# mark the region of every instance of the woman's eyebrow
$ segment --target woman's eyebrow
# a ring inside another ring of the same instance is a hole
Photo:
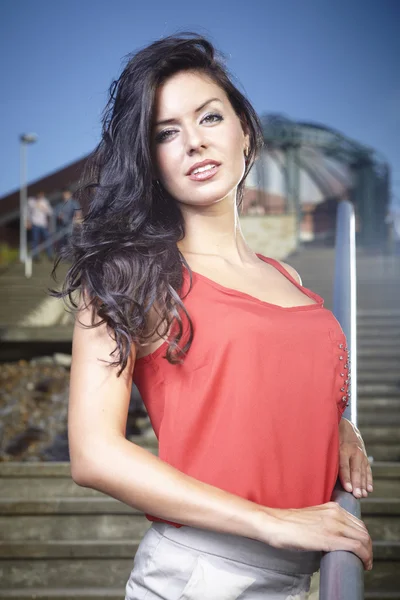
[[[205,106],[214,101],[222,102],[223,101],[218,98],[211,98],[198,107],[194,112],[197,113],[201,111]],[[176,119],[170,118],[172,119],[167,119],[159,121],[154,125],[156,126],[165,125],[169,124],[174,123],[178,120]]]

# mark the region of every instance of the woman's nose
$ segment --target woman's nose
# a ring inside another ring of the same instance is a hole
[[[186,151],[190,156],[201,148],[205,148],[206,146],[204,138],[201,131],[196,128],[192,128],[186,132],[185,141],[186,147]]]

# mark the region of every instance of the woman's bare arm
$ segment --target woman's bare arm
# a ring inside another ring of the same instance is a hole
[[[265,508],[188,476],[164,462],[148,451],[127,440],[125,434],[135,356],[133,347],[128,366],[120,377],[116,376],[117,369],[98,360],[111,361],[110,354],[115,345],[104,325],[89,330],[77,322],[74,327],[68,423],[72,478],[77,484],[96,489],[142,511],[173,522],[256,538],[258,534],[258,513]],[[79,320],[86,325],[90,323],[89,310],[79,312]]]
[[[299,510],[282,510],[265,507],[197,480],[179,471],[144,449],[126,440],[125,433],[135,355],[133,348],[127,368],[120,377],[116,376],[117,369],[99,360],[111,361],[110,354],[116,345],[104,325],[91,329],[85,328],[77,321],[74,328],[68,425],[72,476],[76,484],[96,489],[142,511],[166,520],[196,527],[253,538],[277,547],[322,550],[344,549],[357,553],[368,567],[371,560],[371,542],[364,524],[333,503]],[[78,318],[84,324],[90,324],[89,309],[83,309]]]

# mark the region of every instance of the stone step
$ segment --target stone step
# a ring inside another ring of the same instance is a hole
[[[385,516],[379,515],[363,515],[362,519],[367,527],[369,533],[373,541],[382,541],[390,543],[400,541],[400,515],[396,517],[392,515]]]
[[[357,359],[358,373],[361,374],[366,370],[373,372],[377,374],[382,371],[386,372],[389,371],[396,372],[400,375],[400,348],[399,351],[399,356],[395,356],[392,354],[389,356],[381,356],[380,353],[375,353],[375,355],[367,356],[358,356]]]
[[[358,360],[357,371],[358,380],[362,383],[370,381],[370,377],[374,377],[376,382],[388,383],[392,381],[396,382],[400,380],[400,355],[399,358],[389,359],[371,358]],[[400,387],[399,392],[400,394]]]
[[[357,389],[359,398],[380,397],[389,397],[400,398],[400,387],[391,383],[387,384],[383,383],[370,383],[372,382],[365,383],[359,381]]]
[[[95,498],[101,496],[100,492],[89,488],[81,487],[75,484],[73,480],[69,478],[59,477],[50,478],[46,477],[22,478],[3,478],[0,490],[0,498],[4,499],[9,498],[18,498],[21,500],[28,500],[32,498],[58,498],[91,497]]]
[[[2,276],[0,279],[0,294],[11,294],[15,291],[27,290],[31,290],[35,291],[40,290],[45,293],[51,281],[49,277],[39,277],[28,280],[23,281],[19,278],[15,277],[6,277]]]
[[[21,515],[72,515],[125,514],[136,517],[142,513],[116,500],[98,492],[96,497],[92,496],[88,488],[81,488],[88,490],[86,496],[67,498],[51,498],[47,496],[42,498],[23,500],[19,498],[4,498],[0,500],[0,515],[14,516]],[[363,513],[374,514],[389,514],[400,515],[400,498],[379,498],[374,495],[361,500]],[[398,483],[398,463],[372,462],[372,468],[375,482],[383,481]],[[389,466],[380,471],[375,467],[379,465],[385,465]],[[391,465],[396,465],[395,469],[391,470]]]
[[[115,546],[116,558],[99,557],[98,553],[92,558],[78,559],[68,558],[56,558],[6,559],[0,560],[0,590],[6,591],[10,589],[39,587],[44,588],[63,588],[68,589],[92,587],[103,588],[123,588],[133,567],[133,563],[135,544],[129,547],[124,543],[122,549],[126,552],[130,552],[129,556],[122,555]]]
[[[398,338],[380,338],[371,339],[368,337],[364,337],[362,336],[357,338],[357,348],[358,350],[366,348],[375,350],[376,354],[380,352],[384,349],[393,350],[391,349],[397,350],[399,346],[399,342]]]
[[[375,478],[384,479],[394,479],[400,481],[400,463],[392,462],[382,462],[376,461],[372,466],[373,473]]]
[[[391,461],[396,462],[400,461],[400,444],[394,444],[388,445],[367,443],[367,447],[368,455],[373,457],[374,460],[383,461]]]
[[[369,319],[373,318],[388,319],[395,318],[400,320],[400,310],[396,309],[380,309],[376,310],[370,309],[365,309],[359,308],[357,312],[358,319],[359,318]]]
[[[400,600],[400,591],[396,592],[371,592],[365,591],[364,594],[364,599],[367,600]],[[1,594],[0,597],[1,599]]]
[[[0,590],[0,599],[7,600],[93,600],[122,600],[125,595],[125,588],[109,588],[88,587],[84,588],[54,589],[33,588],[6,590]]]
[[[381,331],[384,335],[389,334],[392,329],[396,330],[400,329],[400,319],[376,319],[372,320],[368,319],[357,319],[356,325],[358,334],[363,333],[368,333],[372,331]]]
[[[361,500],[361,517],[367,527],[376,548],[375,558],[383,559],[383,554],[385,546],[382,542],[388,542],[389,544],[398,543],[400,539],[400,497],[395,498],[389,497],[385,499],[376,497],[378,494],[377,490],[383,481],[378,479],[374,475],[374,493],[367,498]],[[397,545],[392,552],[398,552]],[[391,481],[397,483],[396,479]]]
[[[400,330],[400,326],[397,322],[395,323],[388,322],[386,325],[375,325],[365,322],[357,325],[356,333],[357,331],[358,340],[362,338],[370,340],[373,342],[372,338],[376,337],[380,337],[386,340],[396,339],[396,335]]]
[[[374,493],[367,498],[360,499],[362,519],[383,518],[391,517],[395,520],[400,519],[400,498],[380,498],[374,497],[375,493]]]
[[[370,497],[361,499],[361,511],[363,516],[368,515],[393,515],[397,517],[400,516],[400,498],[375,498],[372,496],[368,496]]]
[[[379,327],[381,326],[386,327],[389,323],[396,324],[400,324],[400,315],[394,314],[396,315],[384,315],[386,314],[374,315],[368,316],[357,313],[356,317],[356,321],[357,325],[363,325],[368,324],[375,325]]]
[[[377,330],[382,331],[386,334],[393,327],[398,329],[400,326],[400,318],[392,319],[360,319],[357,315],[356,320],[356,332],[360,340],[360,333],[367,335],[369,331]]]
[[[130,518],[143,516],[143,513],[103,494],[98,493],[98,496],[93,497],[88,490],[87,496],[68,498],[52,498],[46,497],[35,499],[22,500],[18,498],[6,498],[0,499],[0,516],[6,515],[8,519],[11,516],[29,515],[34,516],[39,515],[100,515],[115,515],[124,514],[129,515]]]
[[[21,288],[21,289],[13,287],[6,290],[0,288],[0,298],[1,302],[6,301],[10,299],[16,302],[28,304],[30,303],[31,298],[41,301],[49,297],[49,295],[47,291],[49,287],[53,287],[56,285],[54,283],[53,285],[48,281],[39,287],[25,288]],[[57,300],[61,302],[61,300]]]
[[[367,500],[362,500],[361,506],[364,514],[379,514],[386,515],[390,514],[397,518],[400,514],[400,463],[392,462],[381,462],[377,461],[372,463],[372,468],[374,483],[374,491]]]
[[[363,347],[358,346],[357,351],[357,358],[359,362],[362,360],[378,359],[381,360],[386,359],[390,361],[398,361],[396,365],[400,365],[400,343],[397,342],[390,347],[388,347],[385,343],[381,348],[377,349],[376,345],[367,346]]]
[[[0,339],[4,342],[61,342],[72,343],[73,325],[60,325],[41,327],[20,326],[10,320],[9,326],[3,330],[0,330]]]
[[[368,318],[361,318],[358,314],[356,317],[356,327],[358,332],[362,331],[366,331],[369,329],[374,329],[381,330],[385,332],[391,327],[399,328],[400,324],[400,317],[394,317],[386,318],[382,317]]]
[[[62,544],[53,543],[46,548],[36,544],[19,546],[23,557],[15,549],[15,558],[0,560],[0,588],[3,599],[9,589],[16,591],[18,588],[26,593],[33,586],[42,588],[65,588],[64,594],[78,588],[118,588],[123,589],[133,565],[133,558],[139,542],[106,543],[90,542],[86,544],[79,543],[75,544]],[[389,544],[381,542],[374,542],[374,567],[372,572],[365,572],[365,586],[368,591],[384,592],[399,591],[400,542]],[[52,552],[52,558],[42,558],[42,551]]]
[[[375,396],[362,396],[358,395],[357,404],[359,412],[364,412],[364,413],[373,411],[385,413],[398,412],[400,409],[400,397],[381,397],[377,395]]]
[[[400,444],[400,427],[364,427],[361,431],[362,436],[366,443],[372,443],[370,444],[378,443],[391,445],[395,445]]]
[[[38,476],[44,478],[52,478],[57,477],[70,479],[70,462],[64,462],[0,462],[0,478],[37,478]],[[400,475],[400,463],[394,462],[376,461],[373,466],[374,472],[378,473],[382,476],[394,478]],[[140,446],[146,447],[145,442]]]
[[[356,341],[358,349],[365,347],[368,344],[372,348],[380,348],[384,347],[395,348],[399,346],[399,341],[395,334],[395,332],[399,330],[399,324],[390,323],[387,327],[379,329],[379,327],[372,328],[369,324],[363,327],[359,326],[356,331]]]
[[[141,538],[132,539],[109,539],[101,540],[97,538],[93,539],[39,541],[38,540],[30,541],[25,540],[13,542],[10,541],[0,542],[0,571],[3,560],[15,559],[16,561],[22,559],[37,559],[41,560],[52,559],[94,559],[98,558],[101,561],[109,559],[126,558],[133,558],[137,550]]]
[[[398,593],[400,588],[400,541],[389,545],[383,542],[380,553],[377,543],[373,545],[374,559],[374,565],[372,571],[367,571],[364,576],[365,588],[368,592],[393,592]]]
[[[68,506],[69,510],[76,509],[70,514],[60,512],[64,509],[59,506],[57,511],[53,505],[53,514],[45,511],[33,513],[40,507],[31,505],[31,514],[24,514],[20,514],[21,502],[14,506],[1,504],[0,527],[3,546],[0,545],[0,557],[14,557],[19,548],[18,544],[27,546],[29,553],[35,552],[28,545],[34,544],[42,549],[49,540],[55,540],[59,543],[95,541],[104,542],[115,540],[122,542],[141,538],[151,523],[139,512],[135,512],[128,507],[118,510],[107,505],[113,512],[98,511],[99,506],[95,507],[90,506],[91,501],[87,499],[86,503],[82,502],[78,505]],[[398,497],[398,505],[395,510],[400,508],[400,482],[393,480],[386,481],[375,478],[373,498],[385,495],[392,498],[392,504],[383,505],[378,513],[371,512],[363,505],[363,517],[373,540],[396,541],[400,539],[400,511],[393,513],[393,498]],[[52,555],[56,556],[61,546],[57,547]],[[23,508],[25,513],[30,510],[26,504]],[[106,509],[106,502],[101,505]],[[392,511],[386,514],[385,510]],[[81,511],[84,506],[85,512]]]
[[[123,588],[133,566],[133,558],[139,542],[111,542],[100,543],[96,541],[84,544],[80,542],[74,544],[52,543],[44,547],[36,543],[15,545],[14,559],[0,559],[0,589],[4,594],[7,589],[29,588],[39,586],[43,588],[65,588],[69,589],[90,587],[105,588],[116,587]],[[374,542],[374,571],[365,573],[365,587],[370,591],[398,591],[400,559],[400,543]],[[43,556],[44,553],[52,552]]]
[[[92,514],[62,514],[58,513],[52,514],[22,515],[17,514],[0,516],[0,529],[3,546],[0,546],[0,556],[7,557],[13,557],[13,544],[38,544],[38,547],[46,543],[50,540],[55,540],[66,543],[71,542],[85,544],[87,540],[103,542],[114,540],[131,542],[133,540],[141,539],[151,524],[143,514],[124,511],[120,513],[115,511],[111,514],[102,513]],[[6,547],[10,543],[10,554]]]
[[[383,541],[373,542],[374,564],[375,566],[375,561],[385,561],[389,560],[393,561],[397,561],[398,566],[397,567],[399,570],[400,566],[400,541],[389,543]]]
[[[372,411],[376,412],[389,413],[394,412],[398,413],[400,410],[400,397],[387,397],[389,398],[382,397],[366,396],[360,398],[360,395],[358,398],[358,409],[360,413],[364,413]]]
[[[400,412],[376,412],[376,409],[372,410],[368,412],[364,411],[359,408],[358,413],[358,427],[361,428],[376,426],[400,427]]]
[[[62,477],[70,479],[71,477],[70,462],[53,462],[0,462],[0,478],[19,478],[23,477],[28,478],[34,478],[41,477],[45,478]],[[141,446],[145,447],[144,442]]]
[[[22,514],[27,510],[28,514],[42,512],[51,514],[58,512],[69,514],[76,512],[86,512],[86,508],[78,508],[88,498],[95,512],[103,510],[110,512],[120,511],[125,505],[97,491],[77,486],[72,480],[70,474],[70,462],[51,462],[45,463],[23,462],[7,462],[0,464],[1,489],[7,490],[0,498],[0,514],[8,514],[9,510]],[[375,461],[372,465],[374,479],[391,480],[400,480],[400,462],[384,461]],[[31,489],[34,481],[39,481],[41,491],[45,493],[39,496],[31,495],[27,498],[21,498],[19,485]],[[72,485],[66,498],[63,494],[52,497],[47,494],[47,485],[54,489],[60,482],[63,492],[66,486]],[[151,451],[157,455],[156,445],[154,445]],[[15,497],[12,492],[15,488],[18,492]],[[9,506],[20,507],[10,510]],[[141,447],[146,447],[143,442]],[[79,492],[74,497],[74,492]],[[131,508],[126,509],[131,512]]]
[[[43,499],[50,498],[54,498],[63,499],[85,497],[100,498],[104,495],[93,489],[78,486],[70,477],[41,477],[5,477],[1,479],[0,495],[0,499],[10,499],[17,498],[22,501],[27,501],[33,498]]]
[[[59,514],[81,513],[90,511],[99,512],[106,509],[108,498],[102,493],[92,489],[78,486],[71,479],[57,478],[9,478],[1,480],[0,495],[0,515],[7,514],[24,514],[28,507],[36,513],[40,511],[47,514],[55,512]],[[369,455],[378,461],[382,459],[394,460],[398,456],[397,460],[400,460],[400,444],[380,444],[369,442],[367,437],[363,435]],[[394,494],[398,489],[397,496],[400,497],[400,481],[394,479],[376,484],[375,493],[384,496],[389,493]],[[86,509],[84,504],[79,504],[79,499],[86,500],[91,503]],[[37,501],[32,501],[31,497],[36,497]]]
[[[365,385],[371,383],[375,385],[381,384],[386,385],[395,384],[400,395],[400,370],[397,366],[393,369],[374,369],[376,368],[369,369],[366,367],[362,368],[358,368],[358,373],[357,373],[359,385]]]
[[[7,497],[0,499],[0,516],[7,518],[14,516],[47,516],[60,515],[64,516],[75,515],[127,515],[131,518],[143,516],[141,512],[99,492],[94,496],[88,488],[81,488],[87,492],[78,497],[51,497],[47,495],[41,498],[31,499],[22,499],[18,497]],[[391,499],[378,498],[375,491],[374,496],[361,500],[363,514],[387,514],[400,515],[400,499],[391,498]],[[373,462],[372,467],[375,484],[383,485],[386,481],[390,485],[397,485],[398,481],[399,463]]]
[[[379,331],[379,337],[385,340],[392,341],[396,339],[392,332],[400,330],[400,324],[397,322],[387,322],[385,325],[375,324],[364,322],[366,323],[358,324],[356,331],[357,335],[357,341],[364,340],[371,340],[372,344],[374,341],[370,339],[373,337],[373,332]]]
[[[378,479],[374,475],[374,488],[373,497],[378,498],[385,498],[400,499],[400,480],[393,479],[387,480],[382,479]]]

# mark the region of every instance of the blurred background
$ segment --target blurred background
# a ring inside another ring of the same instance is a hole
[[[66,567],[46,575],[50,541],[68,532],[69,541],[111,535],[119,540],[130,532],[131,514],[119,514],[104,530],[108,505],[97,509],[103,520],[93,518],[92,491],[79,489],[69,480],[67,428],[68,381],[71,358],[72,320],[62,303],[47,297],[53,258],[87,208],[73,198],[87,157],[100,140],[100,120],[112,79],[118,78],[126,56],[158,38],[186,29],[205,35],[227,56],[229,68],[261,117],[266,147],[248,176],[241,219],[244,234],[253,250],[288,262],[298,270],[305,286],[324,296],[326,308],[332,308],[337,208],[341,201],[350,200],[355,210],[357,256],[357,304],[359,425],[374,463],[375,499],[364,501],[364,516],[376,539],[378,575],[368,574],[368,597],[400,598],[400,346],[400,3],[396,0],[297,0],[197,3],[182,1],[71,0],[67,3],[44,0],[1,0],[0,5],[0,126],[0,475],[4,484],[0,503],[6,541],[14,551],[13,573],[0,584],[0,597],[5,597],[11,588],[21,588],[20,598],[28,598],[35,578],[37,598],[54,597],[43,589],[103,585],[95,560],[92,573],[68,545],[64,552],[79,559],[75,580]],[[158,448],[137,389],[133,386],[126,437],[156,452]],[[19,504],[22,498],[28,505],[34,496],[50,500],[44,511],[55,511],[53,522],[30,503],[29,510],[38,513],[30,520]],[[78,501],[86,519],[84,528],[70,506],[57,513],[61,498]],[[109,559],[108,575],[118,583],[129,561]],[[34,566],[26,567],[33,556],[27,548],[27,539],[43,541]],[[110,583],[110,598],[119,584]],[[59,269],[60,281],[67,270],[65,265]]]

